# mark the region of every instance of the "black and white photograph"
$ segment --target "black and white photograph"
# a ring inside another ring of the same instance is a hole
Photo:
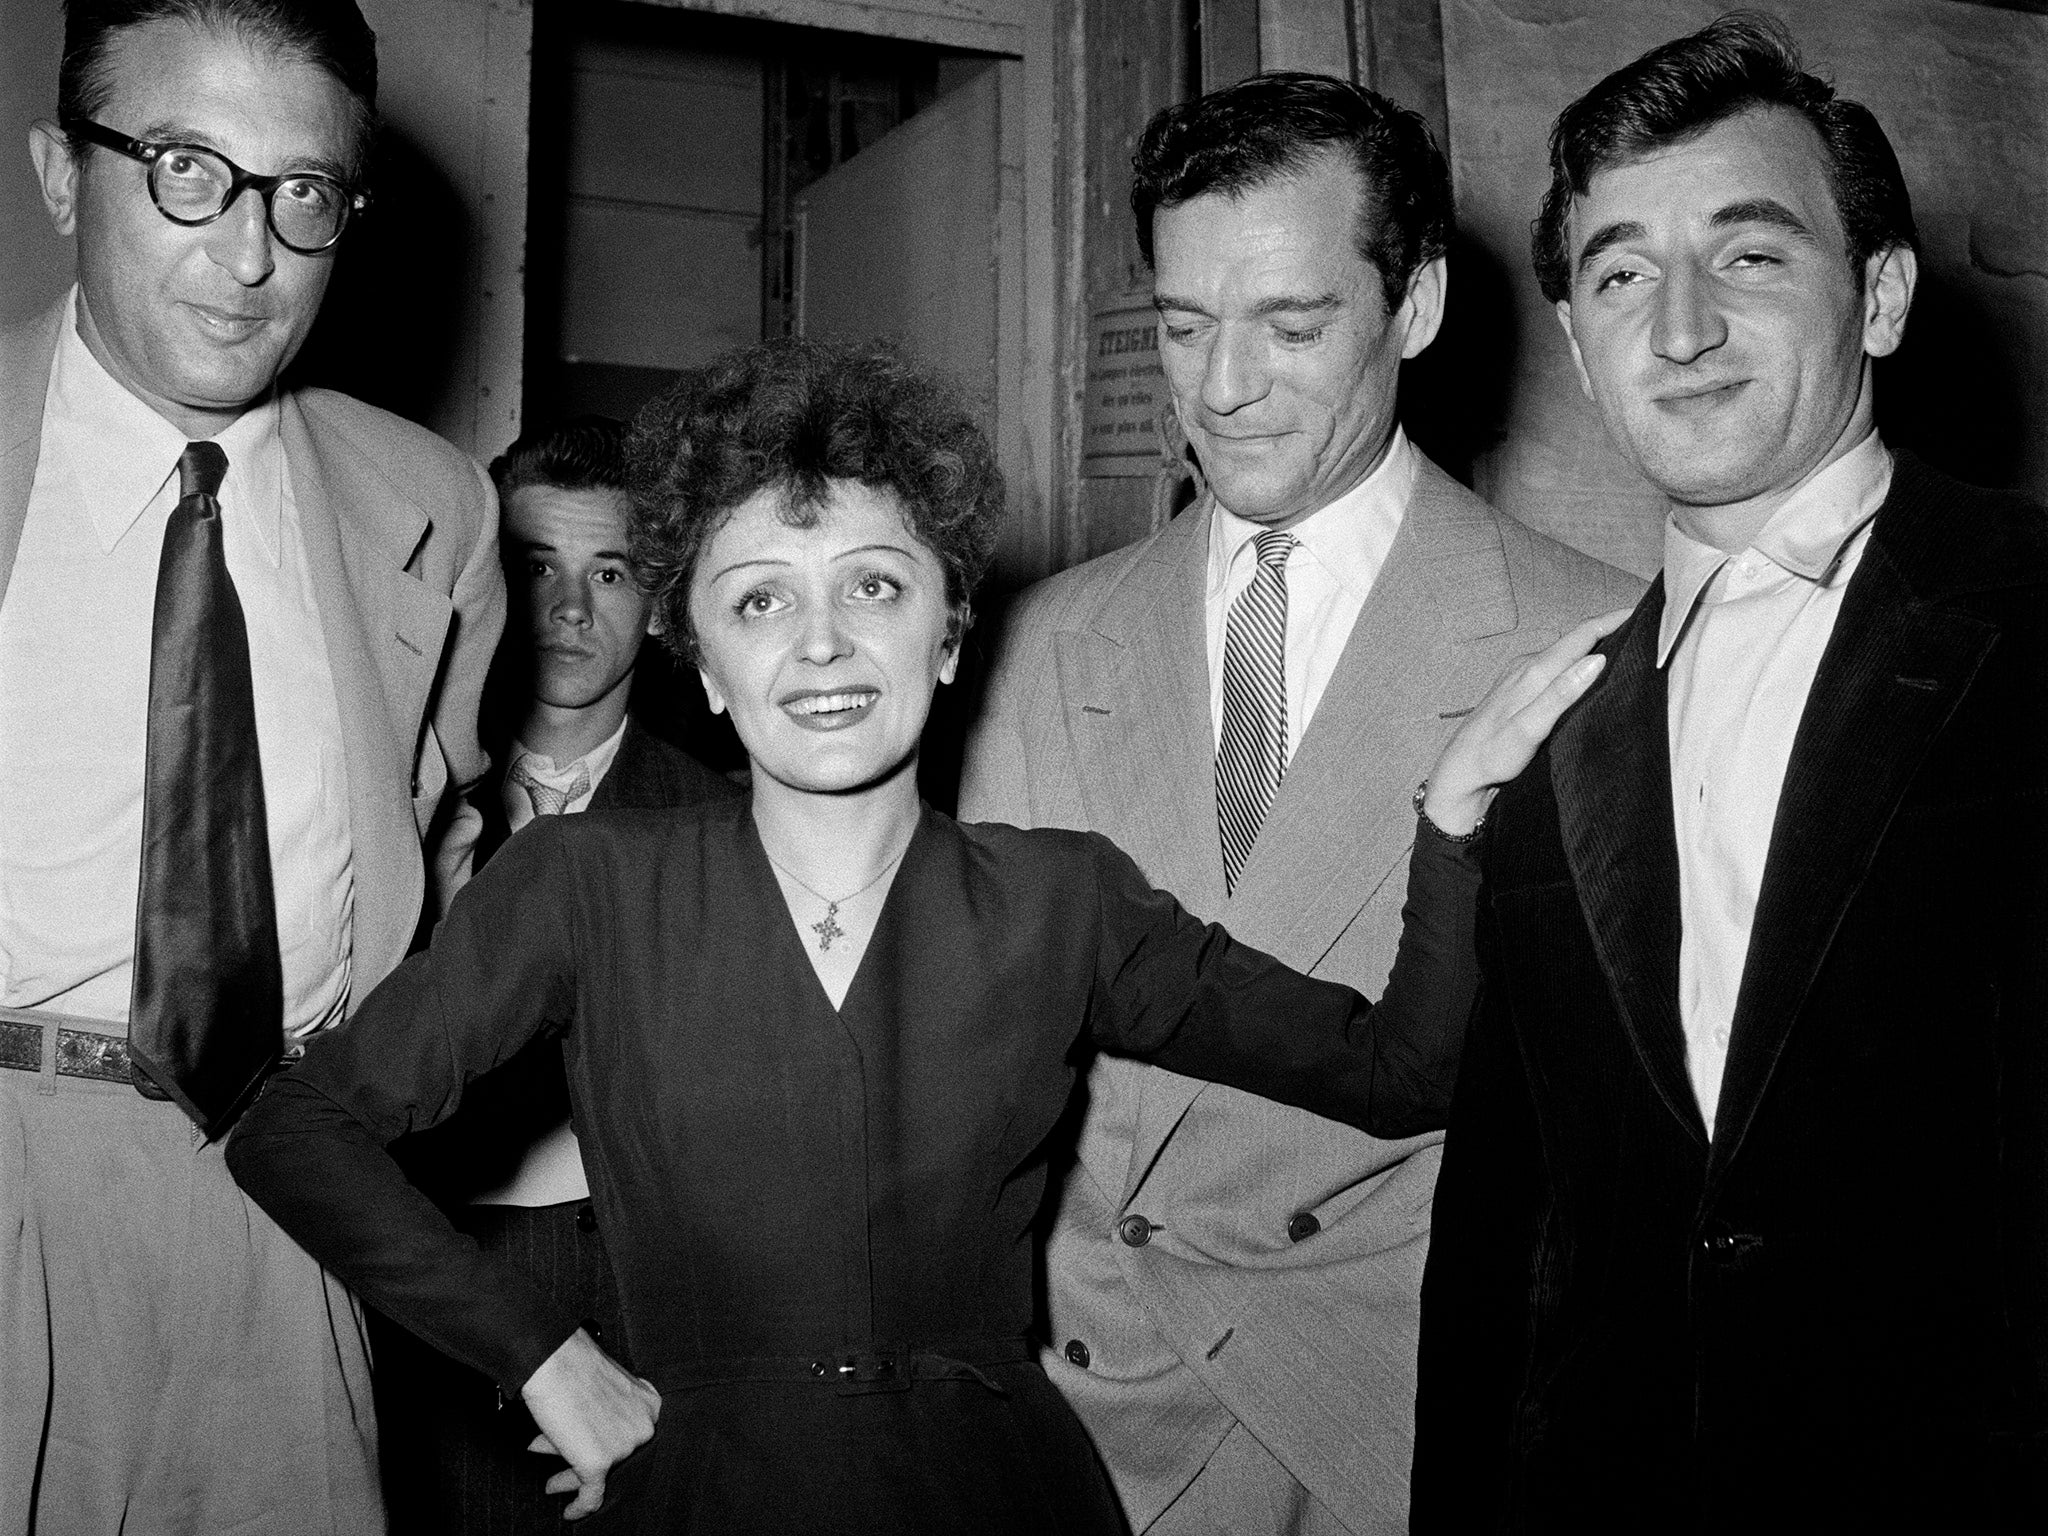
[[[0,0],[0,1536],[2039,1536],[2048,1530],[2048,0]]]

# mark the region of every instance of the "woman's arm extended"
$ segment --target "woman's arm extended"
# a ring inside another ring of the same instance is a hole
[[[1104,841],[1097,850],[1101,946],[1090,1024],[1097,1044],[1193,1076],[1215,1080],[1352,1124],[1389,1140],[1443,1128],[1479,983],[1474,941],[1480,872],[1474,832],[1497,787],[1521,771],[1564,713],[1594,683],[1604,663],[1587,650],[1627,615],[1615,613],[1582,625],[1545,651],[1513,665],[1460,729],[1437,762],[1411,860],[1401,942],[1385,993],[1377,1007],[1342,985],[1313,980],[1232,939],[1221,926],[1199,923],[1167,895],[1150,889],[1135,865]]]

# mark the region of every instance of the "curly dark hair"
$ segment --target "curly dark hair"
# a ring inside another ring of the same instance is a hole
[[[1762,12],[1733,10],[1694,33],[1666,43],[1610,74],[1561,112],[1550,139],[1551,183],[1532,228],[1532,261],[1544,298],[1555,303],[1569,298],[1572,278],[1568,223],[1573,201],[1585,195],[1595,174],[1699,135],[1742,112],[1780,107],[1804,116],[1821,139],[1838,215],[1844,227],[1849,265],[1860,294],[1869,257],[1897,246],[1917,247],[1917,233],[1904,176],[1884,130],[1866,106],[1839,98],[1830,83],[1804,70],[1792,33],[1780,19]]]
[[[728,514],[763,488],[786,495],[782,517],[794,527],[814,527],[836,481],[854,481],[896,496],[911,532],[940,559],[953,618],[947,641],[957,643],[968,622],[968,603],[993,559],[1003,504],[1002,480],[989,442],[951,389],[886,343],[783,338],[739,348],[682,375],[675,387],[639,412],[627,447],[630,485],[635,505],[629,552],[658,609],[663,642],[686,664],[698,659],[688,609],[691,578],[703,548]]]
[[[1448,168],[1427,126],[1417,114],[1370,90],[1329,76],[1274,71],[1161,110],[1149,123],[1134,153],[1131,201],[1140,251],[1149,266],[1153,261],[1153,215],[1206,194],[1234,197],[1297,173],[1323,152],[1347,153],[1361,179],[1359,254],[1379,272],[1387,310],[1398,310],[1419,267],[1446,253],[1452,225],[1452,187]]]

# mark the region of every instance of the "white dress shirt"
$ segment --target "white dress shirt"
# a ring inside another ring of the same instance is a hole
[[[187,437],[115,381],[78,338],[76,289],[48,382],[39,456],[18,552],[0,611],[0,890],[0,1002],[125,1023],[129,1014],[139,874],[153,608],[162,538],[180,492],[177,464]],[[340,1019],[348,999],[353,895],[348,786],[341,723],[308,560],[272,397],[217,435],[230,464],[220,492],[226,562],[246,620],[281,957],[287,1045]]]
[[[525,1152],[517,1169],[505,1183],[473,1197],[472,1204],[535,1208],[588,1199],[590,1189],[571,1121],[565,1120],[538,1138]],[[570,787],[580,766],[587,774],[588,788],[565,806],[562,815],[585,811],[599,784],[614,764],[628,723],[624,719],[612,736],[585,755],[559,766],[515,740],[510,748],[510,764],[523,764],[542,782],[558,788]],[[509,768],[500,792],[510,828],[515,833],[537,817],[526,790],[511,780]]]
[[[1417,472],[1414,451],[1398,425],[1385,457],[1363,482],[1286,530],[1297,539],[1286,564],[1287,610],[1284,668],[1287,703],[1287,756],[1290,761],[1306,732],[1362,608],[1394,542],[1414,487]],[[1265,526],[1242,519],[1217,504],[1211,517],[1206,589],[1206,630],[1213,739],[1220,744],[1222,724],[1222,659],[1229,608],[1253,578],[1258,564],[1254,541]]]
[[[1690,1075],[1711,1137],[1751,930],[1788,760],[1816,671],[1892,476],[1892,461],[1875,432],[1793,494],[1741,553],[1732,557],[1667,524],[1664,566],[1666,601],[1659,637],[1658,665],[1668,665],[1668,728],[1682,932],[1678,989]]]
[[[623,717],[618,728],[604,741],[584,755],[559,766],[550,758],[534,751],[515,738],[510,747],[510,766],[523,767],[542,783],[559,790],[572,787],[579,767],[586,775],[586,788],[565,806],[563,815],[584,811],[616,757],[628,722]],[[517,832],[534,819],[537,813],[527,790],[513,779],[509,766],[501,785],[501,802],[510,831]]]

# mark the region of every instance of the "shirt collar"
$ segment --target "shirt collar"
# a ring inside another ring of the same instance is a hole
[[[53,362],[46,417],[46,448],[91,522],[103,552],[112,550],[177,474],[177,462],[188,442],[178,429],[115,380],[88,348],[78,330],[79,289],[74,286]],[[274,389],[215,437],[230,462],[219,496],[225,515],[242,518],[255,530],[271,565],[278,564],[285,470]]]
[[[1398,424],[1381,462],[1360,483],[1286,530],[1357,602],[1365,599],[1395,537],[1418,476],[1414,450]],[[1211,523],[1207,589],[1212,600],[1227,589],[1238,562],[1255,558],[1247,548],[1266,526],[1241,518],[1216,502]]]
[[[1769,519],[1747,547],[1781,569],[1812,584],[1825,586],[1835,577],[1852,544],[1875,515],[1889,489],[1893,462],[1875,429],[1849,451],[1808,480]],[[1682,530],[1674,515],[1666,523],[1663,571],[1666,597],[1659,631],[1658,666],[1666,665],[1709,583],[1731,557],[1717,547],[1703,543]]]
[[[511,743],[511,762],[515,765],[523,762],[536,777],[556,788],[566,788],[573,780],[579,766],[585,771],[593,791],[609,769],[619,750],[630,719],[624,719],[610,737],[581,756],[558,765],[550,758],[531,749],[516,739]]]

